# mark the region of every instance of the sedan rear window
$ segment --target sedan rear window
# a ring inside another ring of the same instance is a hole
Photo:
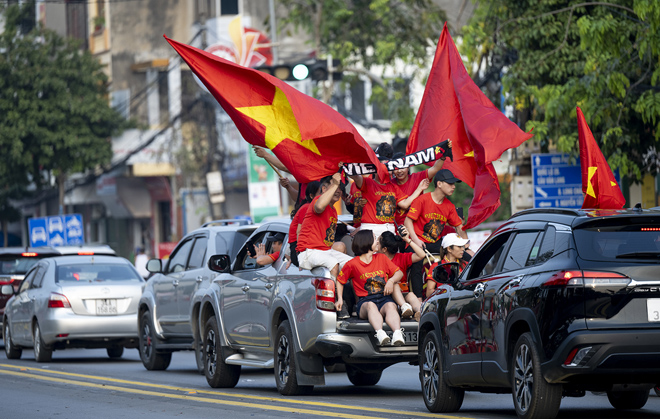
[[[652,225],[634,224],[632,225],[622,225],[592,226],[574,230],[574,235],[580,257],[587,260],[602,261],[610,261],[626,259],[631,260],[657,260],[660,256],[660,225]]]
[[[56,282],[63,282],[88,283],[109,282],[142,282],[143,280],[134,269],[128,266],[113,264],[96,264],[90,265],[77,264],[75,265],[62,265],[57,267],[56,276]]]
[[[11,275],[26,275],[24,274],[42,258],[39,257],[24,257],[20,255],[11,255],[9,256],[4,256],[0,257],[0,274]]]

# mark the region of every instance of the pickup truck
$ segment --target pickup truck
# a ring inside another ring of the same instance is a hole
[[[405,342],[403,346],[378,346],[374,330],[367,321],[354,317],[338,321],[335,307],[335,285],[326,268],[317,267],[310,271],[288,266],[284,250],[271,265],[259,266],[248,250],[250,246],[264,243],[269,254],[271,243],[268,238],[278,233],[288,234],[289,222],[275,221],[263,224],[252,234],[234,260],[228,255],[214,255],[209,260],[209,268],[218,274],[204,291],[198,313],[193,313],[192,317],[198,319],[198,329],[203,330],[202,339],[205,376],[210,387],[234,387],[240,378],[241,366],[273,368],[278,391],[284,396],[309,393],[315,385],[325,385],[324,369],[338,369],[345,365],[348,378],[356,386],[368,386],[377,384],[384,369],[396,363],[407,362],[417,365],[418,360],[417,321],[402,320]],[[350,250],[350,238],[346,236],[345,240]],[[384,329],[391,335],[391,330],[384,324]]]

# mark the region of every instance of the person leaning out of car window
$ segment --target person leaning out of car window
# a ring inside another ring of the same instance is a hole
[[[469,246],[469,240],[462,238],[457,233],[450,233],[443,237],[442,241],[441,264],[454,262],[459,264],[458,269],[459,275],[463,270],[468,262],[464,259],[466,251]],[[447,281],[455,279],[450,266],[445,266],[439,278],[437,274],[434,278],[433,273],[438,264],[437,262],[430,266],[426,280],[425,289],[425,294],[426,298],[433,294],[438,284],[437,279],[441,281]]]
[[[257,264],[261,266],[265,266],[273,263],[279,258],[285,236],[283,233],[276,233],[267,238],[267,242],[272,242],[272,253],[266,253],[266,247],[264,243],[259,244],[256,248],[256,260]]]

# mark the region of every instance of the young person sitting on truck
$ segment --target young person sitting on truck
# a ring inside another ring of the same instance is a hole
[[[256,248],[256,263],[261,266],[265,266],[273,263],[279,258],[285,236],[283,233],[277,233],[267,238],[267,242],[272,242],[272,253],[268,254],[266,253],[265,244],[263,243],[259,244]]]
[[[460,237],[455,233],[450,233],[443,237],[442,241],[441,264],[455,262],[459,264],[458,269],[458,273],[460,274],[468,263],[464,258],[466,252],[466,248],[469,244],[469,240]],[[432,295],[438,284],[433,276],[434,269],[440,264],[435,263],[430,266],[426,280],[426,298]],[[445,268],[447,275],[446,280],[454,279],[450,268],[446,266]]]
[[[441,253],[441,234],[446,224],[453,226],[460,237],[467,239],[467,235],[462,228],[463,223],[457,212],[453,203],[446,199],[454,193],[456,183],[461,181],[455,177],[447,168],[438,171],[434,177],[434,191],[421,195],[411,205],[404,224],[413,242],[421,247],[425,247],[432,253]],[[423,284],[424,280],[423,269],[423,260],[413,264],[408,274],[408,279],[414,293],[418,298],[423,299]]]
[[[419,300],[409,289],[407,281],[407,271],[413,263],[421,261],[425,255],[423,249],[421,248],[410,239],[408,231],[402,226],[400,226],[400,232],[401,236],[396,236],[390,232],[384,232],[379,239],[379,251],[385,255],[400,269],[403,274],[402,278],[392,295],[395,301],[401,309],[402,317],[407,318],[415,316],[415,319],[419,320],[421,305]],[[408,244],[414,251],[414,253],[400,252],[405,245],[404,242]]]
[[[297,202],[291,214],[292,221],[291,222],[288,235],[288,242],[290,249],[290,257],[293,264],[297,267],[299,266],[297,246],[297,242],[298,234],[302,226],[302,222],[309,208],[311,202],[320,192],[320,181],[312,181],[307,184],[305,191],[305,197]]]
[[[340,311],[344,302],[342,297],[344,286],[351,279],[355,292],[359,299],[357,310],[360,319],[367,319],[376,332],[376,336],[380,346],[390,344],[401,347],[405,342],[400,326],[400,318],[397,306],[391,295],[403,275],[400,269],[382,253],[377,253],[377,244],[374,234],[371,230],[362,230],[355,234],[352,245],[352,250],[356,256],[345,264],[337,279],[337,295],[336,308]],[[393,335],[391,339],[382,327],[384,321],[393,331]]]

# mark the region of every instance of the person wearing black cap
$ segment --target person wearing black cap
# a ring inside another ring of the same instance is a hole
[[[461,181],[455,177],[449,169],[440,169],[434,177],[435,191],[419,196],[411,205],[404,223],[410,235],[410,239],[420,247],[425,247],[432,253],[441,253],[441,233],[447,223],[455,228],[457,235],[466,240],[468,235],[462,230],[463,222],[459,216],[453,203],[446,199],[454,193],[456,183]],[[419,298],[423,299],[423,260],[412,265],[408,277],[411,284],[413,293]]]
[[[279,259],[280,254],[285,237],[284,233],[275,233],[267,238],[267,242],[272,242],[272,253],[268,254],[266,253],[265,244],[263,243],[259,244],[256,248],[256,260],[257,264],[261,266],[265,266],[274,262]]]

